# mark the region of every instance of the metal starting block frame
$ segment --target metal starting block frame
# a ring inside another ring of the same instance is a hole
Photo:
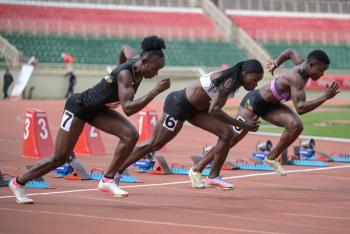
[[[85,169],[79,162],[75,161],[68,164],[75,170],[70,174],[62,177],[65,179],[70,180],[91,180],[91,178],[90,176]]]

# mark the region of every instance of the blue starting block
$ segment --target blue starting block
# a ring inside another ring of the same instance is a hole
[[[45,181],[38,181],[32,180],[34,181],[30,181],[26,183],[25,187],[28,188],[52,188],[54,187],[50,187],[48,183]],[[7,187],[10,182],[10,180],[8,179],[4,179],[4,180],[6,184]]]
[[[74,169],[73,167],[67,164],[64,165],[59,167],[57,167],[54,171],[58,177],[61,177],[69,175],[72,173],[73,173]]]
[[[268,171],[272,171],[273,169],[269,166],[267,166],[263,164],[257,164],[253,165],[255,164],[243,163],[236,163],[234,164],[240,168],[238,169],[247,170],[255,170]]]
[[[264,160],[265,156],[266,158],[266,153],[262,152],[256,152],[252,153],[253,160],[254,159],[261,161]]]
[[[306,159],[310,159],[314,157],[315,155],[315,150],[307,149],[302,149],[302,147],[299,151],[300,158],[301,157]]]
[[[152,169],[153,169],[155,162],[156,161],[144,160],[140,160],[136,162],[133,164],[133,168],[134,167],[138,168],[139,172],[146,172]]]
[[[30,188],[49,188],[49,184],[45,181],[38,181],[32,180],[34,181],[30,181],[26,183],[25,187]]]
[[[321,167],[325,167],[329,165],[325,162],[312,160],[288,160],[288,164],[290,165],[307,166]]]
[[[133,183],[143,183],[137,177],[129,175],[127,172],[121,176],[121,178],[120,182]],[[90,174],[91,179],[94,180],[98,180],[98,181],[102,179],[104,175],[103,171],[99,170],[92,170]]]
[[[185,168],[179,168],[173,167],[171,170],[172,174],[184,175],[188,175],[189,170]],[[204,169],[201,174],[204,176],[208,176],[210,173],[210,169]]]
[[[48,183],[41,177],[38,177],[26,183],[25,187],[28,188],[52,188],[54,187],[50,187]],[[0,170],[0,187],[7,186],[10,182],[11,179],[5,178],[3,176]],[[30,168],[32,166],[28,166],[27,169],[28,167]]]
[[[350,163],[350,156],[331,156],[330,158],[335,162]]]

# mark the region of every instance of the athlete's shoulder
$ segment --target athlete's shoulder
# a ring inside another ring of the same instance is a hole
[[[300,73],[299,72],[297,67],[295,67],[288,73],[287,77],[290,85],[291,86],[302,89],[304,86],[304,80]]]

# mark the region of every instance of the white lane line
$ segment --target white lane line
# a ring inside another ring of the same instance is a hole
[[[228,228],[217,226],[198,225],[172,222],[152,221],[152,220],[119,218],[113,217],[102,216],[92,215],[77,214],[73,213],[62,212],[42,211],[26,210],[20,209],[4,208],[0,208],[0,210],[9,211],[38,214],[51,215],[68,216],[78,218],[88,218],[96,220],[96,219],[103,220],[115,221],[137,223],[147,224],[154,225],[159,225],[172,226],[184,228],[205,229],[217,230],[224,231],[234,231],[252,233],[277,234],[276,232],[266,232],[259,230],[246,229],[232,228]]]
[[[327,167],[319,168],[304,169],[296,170],[291,170],[285,171],[289,174],[290,173],[295,173],[310,172],[317,171],[330,170],[339,169],[350,168],[350,165],[344,165],[340,166]],[[123,188],[130,188],[149,187],[162,186],[179,184],[183,184],[190,183],[189,179],[184,181],[172,182],[163,183],[151,184],[138,185],[122,186],[120,187]],[[43,195],[60,194],[69,193],[80,192],[91,191],[95,191],[98,189],[94,188],[89,188],[91,189],[68,190],[64,191],[50,192],[41,193],[37,193],[27,194],[30,196]],[[274,172],[268,172],[264,173],[259,173],[242,175],[236,176],[226,177],[223,179],[237,179],[241,178],[254,177],[272,175],[276,173]],[[15,197],[13,195],[11,196],[0,196],[0,199],[9,198]]]

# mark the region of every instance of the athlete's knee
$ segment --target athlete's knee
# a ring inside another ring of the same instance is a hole
[[[226,126],[228,127],[224,128],[219,137],[224,141],[229,143],[229,145],[232,141],[234,137],[234,132],[230,126]]]
[[[129,129],[120,139],[121,141],[130,142],[136,143],[138,141],[139,137],[139,135],[137,131],[135,130],[137,129]]]
[[[290,130],[291,131],[296,134],[300,134],[303,130],[304,128],[303,123],[299,120],[295,120],[290,122],[288,127]]]

